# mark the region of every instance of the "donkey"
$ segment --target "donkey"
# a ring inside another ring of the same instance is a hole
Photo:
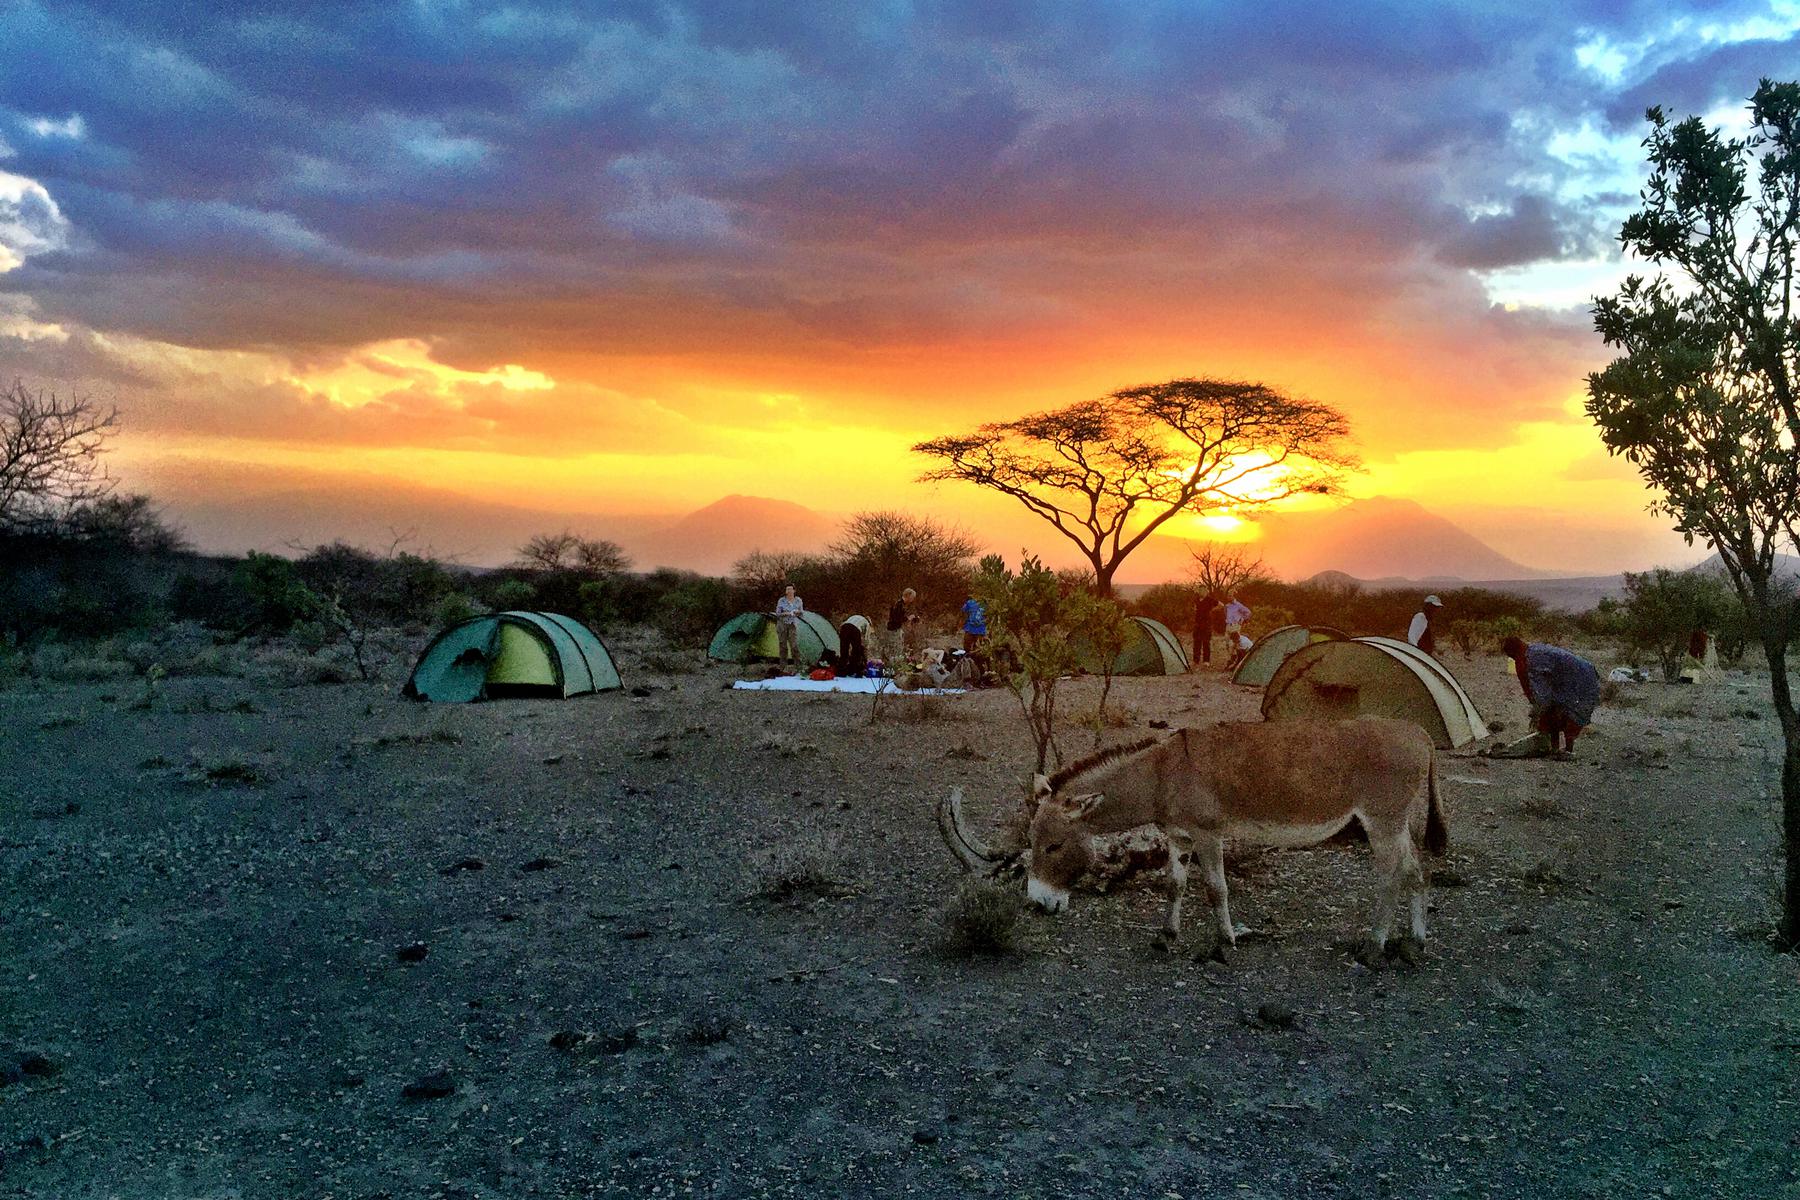
[[[1169,839],[1168,904],[1159,939],[1166,948],[1178,939],[1189,860],[1197,859],[1222,945],[1235,945],[1223,863],[1223,841],[1227,836],[1279,847],[1317,844],[1358,819],[1366,831],[1379,881],[1366,953],[1382,954],[1400,895],[1410,898],[1412,945],[1401,946],[1408,957],[1425,942],[1426,883],[1417,844],[1440,856],[1447,849],[1448,831],[1438,789],[1433,742],[1418,725],[1394,719],[1366,718],[1346,721],[1290,721],[1224,724],[1207,729],[1189,729],[1100,752],[1033,782],[1038,805],[1032,824],[1028,896],[1051,913],[1067,907],[1072,885],[1093,861],[1093,836],[1156,824]]]

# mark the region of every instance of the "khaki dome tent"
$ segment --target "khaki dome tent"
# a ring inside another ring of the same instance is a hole
[[[452,626],[440,633],[422,654],[402,694],[411,698],[439,702],[464,702],[507,697],[565,697],[620,688],[621,681],[608,649],[594,633],[569,617],[548,612],[510,611],[475,617]]]
[[[1249,686],[1265,686],[1285,659],[1296,650],[1316,642],[1346,639],[1348,635],[1337,629],[1327,626],[1286,625],[1273,630],[1257,640],[1232,676],[1232,683]]]
[[[1141,616],[1126,617],[1124,645],[1114,660],[1112,673],[1116,676],[1131,675],[1167,675],[1185,673],[1189,665],[1187,656],[1180,642],[1167,627],[1155,619]],[[1098,657],[1091,646],[1083,646],[1079,652],[1083,667],[1092,672],[1098,672],[1100,668]]]
[[[717,631],[709,646],[708,654],[713,660],[742,663],[759,659],[776,660],[779,656],[775,617],[765,613],[746,612],[730,620]],[[836,627],[822,614],[807,611],[800,614],[797,647],[801,663],[815,663],[828,651],[836,655],[842,648]]]
[[[1266,720],[1302,718],[1347,719],[1366,714],[1412,720],[1426,730],[1440,748],[1456,748],[1488,736],[1487,724],[1455,677],[1439,662],[1406,642],[1379,636],[1317,642],[1294,651],[1281,664],[1267,685],[1261,711]]]

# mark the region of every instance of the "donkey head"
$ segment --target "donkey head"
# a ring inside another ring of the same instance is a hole
[[[1105,798],[1101,792],[1062,797],[1053,793],[1047,779],[1040,775],[1034,782],[1034,796],[1039,802],[1031,827],[1032,850],[1027,888],[1028,898],[1047,911],[1058,912],[1067,907],[1074,882],[1090,867],[1094,857],[1092,835],[1085,823],[1086,818]]]

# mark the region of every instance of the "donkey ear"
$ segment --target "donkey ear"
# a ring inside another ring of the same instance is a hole
[[[1067,806],[1070,814],[1078,819],[1085,819],[1105,801],[1105,794],[1096,792],[1075,797],[1068,801]]]
[[[1041,799],[1050,795],[1052,790],[1049,778],[1041,772],[1032,776],[1031,787],[1031,795],[1036,799]]]

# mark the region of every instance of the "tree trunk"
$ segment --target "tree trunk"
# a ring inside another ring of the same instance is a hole
[[[1764,646],[1770,668],[1772,697],[1784,739],[1784,750],[1781,779],[1784,855],[1783,909],[1779,933],[1784,944],[1791,950],[1800,950],[1800,716],[1796,712],[1787,672],[1786,655],[1787,630],[1784,626],[1775,639],[1765,635]]]
[[[1117,561],[1104,565],[1096,558],[1091,561],[1095,571],[1094,591],[1096,595],[1105,598],[1110,598],[1113,594],[1113,576],[1119,564]]]

